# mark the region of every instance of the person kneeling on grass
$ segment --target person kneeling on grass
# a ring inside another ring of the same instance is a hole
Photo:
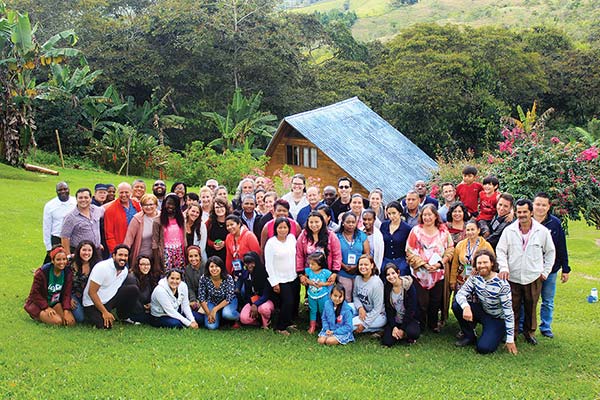
[[[136,285],[125,282],[128,275],[127,265],[129,254],[129,247],[124,244],[119,244],[113,249],[112,258],[99,262],[92,270],[85,288],[82,301],[86,318],[99,329],[108,329],[112,328],[115,318],[111,311],[116,308],[120,319],[128,322],[139,296],[139,289]]]
[[[353,321],[353,309],[344,301],[345,297],[345,289],[343,285],[339,284],[335,284],[332,289],[330,295],[330,301],[325,302],[322,318],[322,329],[317,340],[319,344],[333,345],[344,344],[354,341],[352,319]]]
[[[387,321],[382,340],[383,345],[390,347],[402,340],[406,340],[409,343],[414,343],[419,336],[421,331],[418,316],[418,310],[416,290],[411,276],[400,276],[400,270],[394,263],[388,263],[384,269],[383,275],[387,279],[384,288],[384,299]]]
[[[61,325],[74,326],[76,322],[71,310],[71,305],[72,273],[70,268],[66,268],[68,263],[67,254],[63,247],[57,246],[50,251],[49,255],[51,262],[43,265],[35,271],[34,278],[30,293],[25,303],[24,308],[32,318],[41,322],[52,325]]]
[[[507,281],[501,279],[497,276],[498,264],[493,253],[488,250],[480,250],[475,254],[474,263],[476,274],[472,274],[457,293],[452,308],[464,335],[462,339],[457,341],[456,345],[460,347],[475,344],[478,352],[482,354],[495,352],[506,333],[506,348],[512,354],[517,354],[517,349],[514,340],[514,319],[510,286]],[[483,329],[481,337],[477,340],[475,330],[476,323],[482,323]]]
[[[260,256],[255,252],[249,252],[244,255],[243,259],[244,269],[238,282],[240,289],[238,295],[243,305],[240,314],[240,320],[243,325],[261,325],[263,329],[268,329],[271,321],[271,316],[274,310],[274,305],[271,299],[272,295],[272,290],[266,270],[260,259]]]
[[[379,273],[373,259],[370,255],[365,254],[360,257],[358,261],[358,271],[359,275],[355,279],[353,287],[353,307],[357,313],[353,320],[353,324],[355,329],[355,333],[370,332],[380,332],[386,323],[386,318],[383,300],[384,296],[383,283],[379,277]]]
[[[152,293],[150,306],[151,314],[151,324],[156,327],[177,328],[181,328],[186,327],[194,329],[199,329],[198,321],[202,319],[201,315],[191,310],[188,295],[188,289],[186,283],[182,281],[183,271],[178,269],[171,269],[167,271],[165,278],[161,279]]]
[[[200,279],[199,286],[198,300],[204,313],[204,323],[205,327],[211,330],[218,329],[220,324],[221,317],[227,320],[234,321],[233,328],[236,329],[240,327],[238,322],[240,314],[237,309],[238,303],[235,293],[234,281],[231,275],[228,274],[223,261],[219,256],[212,256],[208,258],[205,273]]]

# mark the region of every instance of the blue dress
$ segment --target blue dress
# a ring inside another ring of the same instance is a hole
[[[322,329],[318,336],[327,336],[326,331],[330,329],[333,333],[333,337],[337,339],[340,344],[346,344],[354,341],[352,320],[353,318],[353,312],[350,306],[344,301],[341,312],[339,317],[336,318],[334,306],[330,299],[328,300],[325,305],[322,317]]]

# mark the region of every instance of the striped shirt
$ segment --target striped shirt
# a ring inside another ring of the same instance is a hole
[[[456,295],[455,298],[458,304],[464,309],[468,304],[467,297],[471,295],[475,298],[477,298],[485,312],[495,318],[505,319],[506,334],[507,336],[506,340],[508,344],[514,342],[514,316],[512,306],[512,299],[510,287],[507,281],[499,279],[497,276],[487,280],[478,275],[472,275],[467,280]]]

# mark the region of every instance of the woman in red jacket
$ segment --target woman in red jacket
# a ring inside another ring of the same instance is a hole
[[[256,237],[246,226],[242,224],[240,217],[232,214],[226,217],[226,228],[229,233],[226,238],[225,242],[226,254],[226,268],[228,273],[233,275],[234,271],[242,272],[243,267],[243,256],[248,252],[253,251],[261,255],[261,249]]]
[[[34,275],[34,279],[30,293],[26,301],[24,308],[32,318],[47,324],[56,325],[66,325],[71,326],[75,325],[75,320],[71,310],[71,302],[72,276],[71,269],[66,268],[68,263],[67,254],[64,248],[59,246],[52,249],[50,253],[51,263],[48,263],[37,269]]]

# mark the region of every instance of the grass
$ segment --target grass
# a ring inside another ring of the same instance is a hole
[[[475,27],[489,25],[523,28],[542,24],[563,29],[576,39],[583,40],[593,31],[595,22],[600,18],[600,8],[595,0],[572,1],[546,0],[506,0],[498,2],[492,2],[485,0],[421,0],[415,5],[392,8],[389,0],[351,0],[349,9],[355,11],[359,17],[353,28],[353,36],[362,42],[377,39],[389,39],[405,28],[417,23],[434,22],[441,24],[467,24]],[[344,0],[326,0],[307,7],[295,9],[293,11],[310,13],[315,11],[326,12],[333,9],[343,10]]]
[[[453,345],[457,325],[453,319],[440,336],[426,334],[412,347],[383,348],[367,335],[347,347],[327,348],[317,346],[315,337],[300,331],[287,338],[257,329],[206,331],[173,331],[118,325],[111,331],[97,331],[88,326],[78,326],[72,329],[44,326],[31,320],[22,307],[32,282],[32,271],[43,260],[44,250],[41,239],[42,207],[53,196],[55,183],[62,178],[75,188],[101,181],[119,183],[123,178],[116,175],[78,170],[60,170],[60,177],[43,176],[0,165],[0,183],[3,189],[0,211],[0,270],[3,274],[0,285],[0,395],[4,398],[241,398],[353,398],[382,399],[397,395],[407,398],[465,398],[590,399],[600,397],[600,303],[590,305],[584,300],[592,287],[600,287],[600,273],[597,267],[600,249],[595,242],[600,236],[599,232],[580,223],[572,223],[568,242],[573,270],[570,283],[558,287],[554,341],[542,337],[537,348],[518,341],[519,354],[515,358],[502,350],[490,356],[479,356],[469,349],[457,349]]]

